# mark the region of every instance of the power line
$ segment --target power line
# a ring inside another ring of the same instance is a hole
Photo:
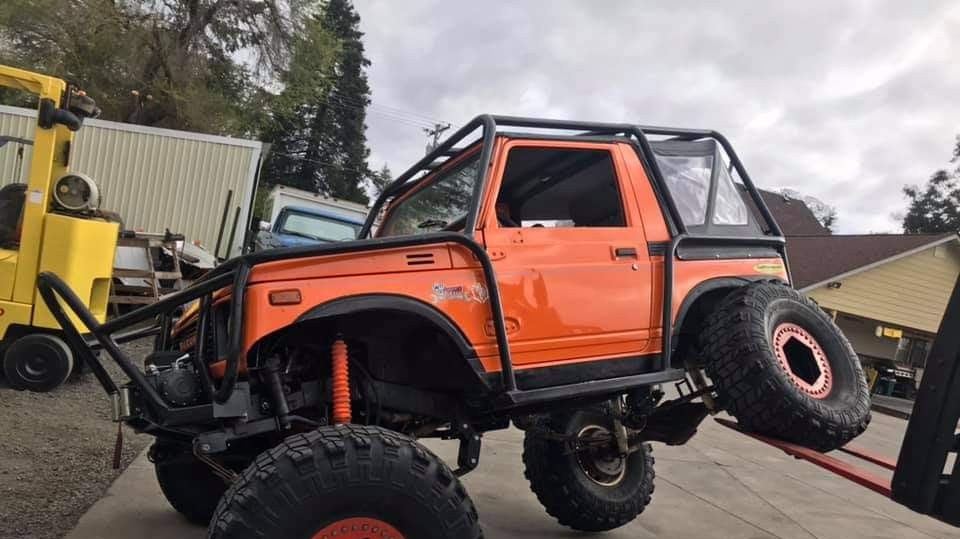
[[[356,172],[365,176],[373,171],[368,170],[363,170],[353,167],[349,167],[339,164],[327,161],[318,160],[314,159],[310,159],[296,155],[277,152],[274,152],[273,155],[276,155],[290,158],[299,161],[312,163],[322,165],[328,167],[334,167],[343,170]]]
[[[336,97],[336,98],[349,101],[355,106],[370,106],[378,108],[385,112],[403,116],[410,117],[428,125],[446,122],[443,120],[437,119],[421,113],[379,103],[372,101],[366,102],[360,99],[341,95],[335,96],[331,93],[328,98]],[[317,74],[318,79],[329,81],[335,80],[336,76],[332,74],[322,74]]]
[[[451,128],[451,123],[436,123],[431,127],[422,129],[428,137],[432,137],[432,142],[428,140],[426,148],[426,153],[430,153],[435,148],[439,145],[439,138],[442,133]]]

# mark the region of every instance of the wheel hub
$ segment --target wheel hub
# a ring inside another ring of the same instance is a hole
[[[814,398],[821,399],[826,397],[830,394],[832,386],[832,371],[827,356],[813,335],[802,327],[792,323],[782,323],[775,328],[773,335],[773,346],[776,358],[795,386],[806,394]]]
[[[24,374],[31,379],[42,379],[49,371],[47,359],[39,355],[27,357],[22,365]]]
[[[367,517],[354,517],[339,520],[325,527],[314,534],[311,539],[404,539],[403,535],[391,525],[379,519]]]
[[[602,486],[615,486],[623,480],[626,472],[626,458],[617,454],[613,444],[613,436],[608,428],[597,425],[588,425],[579,431],[577,435],[577,447],[576,456],[578,464],[585,475],[592,481]],[[598,440],[609,440],[608,444],[599,445],[591,443]]]

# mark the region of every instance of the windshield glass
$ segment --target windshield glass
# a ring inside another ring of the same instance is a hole
[[[280,233],[293,235],[320,241],[342,241],[355,239],[361,226],[319,216],[292,212],[286,214],[280,229]]]
[[[468,211],[478,175],[479,154],[475,154],[442,174],[438,178],[401,201],[390,211],[380,229],[379,237],[423,234],[445,229],[450,230],[461,230],[464,224],[459,222],[464,219]]]

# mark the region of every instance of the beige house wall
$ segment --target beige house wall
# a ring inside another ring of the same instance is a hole
[[[859,317],[880,321],[885,325],[936,334],[951,293],[960,272],[960,241],[950,241],[845,277],[836,279],[840,284],[840,288],[829,288],[826,283],[805,291],[825,309],[855,315]],[[867,339],[857,339],[869,345]]]

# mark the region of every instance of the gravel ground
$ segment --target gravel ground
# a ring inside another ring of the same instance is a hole
[[[0,539],[28,538],[47,539],[60,538],[70,531],[87,508],[100,498],[115,478],[153,439],[148,436],[138,436],[125,427],[121,470],[112,470],[112,463],[117,427],[110,419],[110,401],[91,373],[78,380],[72,380],[51,393],[37,394],[9,389],[0,377]],[[149,346],[149,340],[124,346],[129,354],[138,360]],[[114,365],[107,364],[115,381],[126,380]]]

